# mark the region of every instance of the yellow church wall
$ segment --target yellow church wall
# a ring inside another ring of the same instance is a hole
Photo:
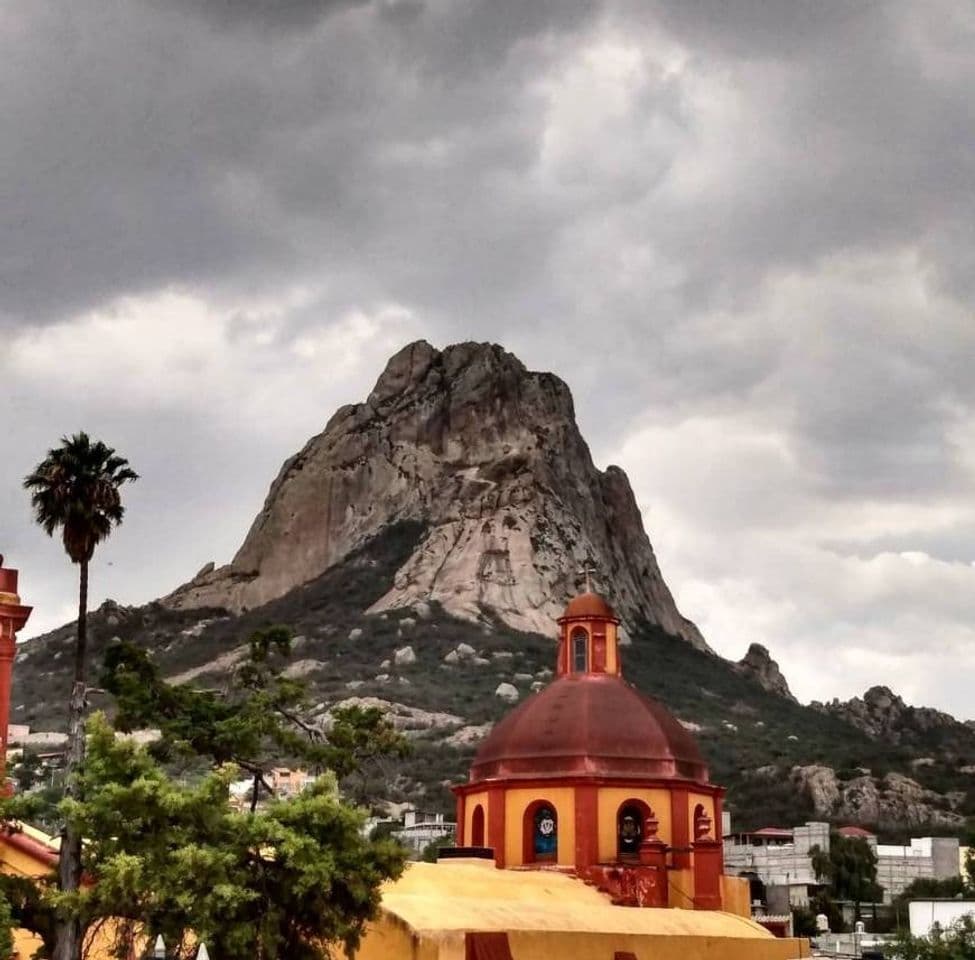
[[[620,807],[626,800],[637,799],[642,800],[650,806],[659,821],[658,837],[666,843],[670,844],[672,835],[670,793],[664,789],[600,788],[597,797],[598,843],[598,854],[600,861],[616,860],[617,850],[617,815]]]
[[[480,804],[484,810],[485,842],[487,842],[487,831],[489,807],[489,795],[487,790],[466,796],[464,800],[464,844],[469,846],[473,844],[472,835],[473,814],[476,806]]]
[[[532,802],[543,800],[549,802],[555,809],[557,816],[557,863],[562,866],[573,866],[575,861],[575,823],[574,790],[569,787],[554,787],[544,789],[524,788],[508,789],[505,794],[505,863],[507,867],[523,865],[523,823],[525,810]]]
[[[512,957],[516,960],[550,960],[554,957],[570,957],[574,960],[606,960],[618,952],[629,952],[642,959],[651,957],[655,960],[792,960],[811,956],[805,943],[794,939],[744,940],[694,936],[663,937],[598,933],[563,932],[531,932],[513,931],[508,936]]]
[[[673,908],[694,910],[694,877],[692,868],[668,871],[668,905]]]
[[[721,887],[721,901],[723,911],[747,918],[751,918],[750,882],[745,878],[722,875],[720,879]]]
[[[0,837],[0,873],[34,877],[44,876],[50,873],[52,868],[49,864],[7,843],[6,838]]]

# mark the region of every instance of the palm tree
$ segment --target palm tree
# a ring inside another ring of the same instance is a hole
[[[113,527],[121,523],[124,513],[120,495],[120,485],[138,478],[125,459],[117,455],[113,449],[81,432],[70,437],[63,437],[60,446],[50,450],[45,458],[23,482],[30,494],[35,520],[51,536],[60,528],[64,548],[72,562],[79,565],[79,604],[72,693],[69,704],[69,734],[65,770],[65,796],[76,797],[77,778],[84,759],[85,737],[87,630],[88,567],[96,546],[110,535]],[[59,888],[64,891],[78,890],[81,878],[81,836],[69,821],[62,828],[59,864]],[[56,936],[55,960],[80,960],[82,933],[79,918],[59,920]]]

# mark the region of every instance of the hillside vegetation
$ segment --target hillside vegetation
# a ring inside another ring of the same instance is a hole
[[[463,778],[476,746],[477,728],[496,720],[511,707],[493,693],[501,681],[514,684],[522,699],[551,677],[555,651],[551,638],[517,631],[487,616],[481,624],[450,617],[435,605],[368,616],[363,611],[385,593],[399,567],[425,533],[422,523],[395,524],[321,577],[257,609],[233,616],[222,610],[173,611],[157,604],[131,609],[108,603],[92,615],[93,664],[115,636],[148,648],[166,675],[215,688],[234,666],[237,651],[256,628],[281,622],[296,634],[292,669],[309,684],[311,712],[322,718],[330,706],[349,697],[376,697],[389,702],[414,743],[411,759],[375,773],[387,798],[449,811],[453,804],[446,786]],[[873,736],[837,717],[766,691],[732,664],[645,623],[632,631],[632,642],[623,648],[624,675],[639,689],[665,703],[694,732],[711,767],[712,780],[726,786],[736,830],[772,823],[789,824],[830,813],[817,808],[796,768],[820,766],[833,770],[840,787],[893,773],[912,778],[925,793],[924,804],[881,826],[961,830],[975,808],[974,778],[962,769],[975,766],[975,734],[960,724],[931,729],[897,744]],[[63,729],[63,705],[68,690],[68,650],[72,635],[70,625],[21,646],[15,669],[14,720],[45,730]],[[475,652],[444,662],[461,644]],[[395,651],[410,647],[415,660],[407,653],[397,665]]]

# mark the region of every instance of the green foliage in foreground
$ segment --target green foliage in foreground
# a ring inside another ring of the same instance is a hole
[[[365,815],[340,802],[333,776],[322,777],[307,791],[290,800],[272,800],[265,809],[253,814],[239,812],[230,805],[228,788],[238,771],[229,764],[188,786],[173,781],[146,749],[117,739],[103,715],[96,714],[89,723],[89,751],[81,786],[83,800],[65,800],[63,812],[85,836],[84,867],[95,883],[71,894],[45,890],[46,901],[63,912],[79,915],[85,928],[109,916],[144,924],[153,935],[161,933],[177,958],[192,957],[197,936],[207,943],[212,960],[252,960],[256,955],[271,960],[318,960],[329,955],[327,945],[341,943],[353,948],[378,906],[380,883],[401,873],[404,855],[396,843],[368,840],[360,834]],[[132,929],[122,926],[118,948],[124,950]]]
[[[894,945],[894,955],[901,960],[975,960],[975,917],[965,916],[946,929],[935,928],[929,937],[916,937],[906,933],[901,935]]]
[[[170,759],[176,753],[191,753],[218,765],[232,763],[253,777],[252,801],[255,807],[261,791],[271,792],[266,778],[271,768],[291,759],[345,779],[383,758],[406,756],[407,745],[380,709],[354,706],[333,710],[327,731],[307,719],[308,700],[305,682],[285,676],[293,636],[286,627],[274,626],[253,632],[249,641],[249,656],[217,690],[167,683],[147,652],[131,643],[119,642],[107,648],[101,681],[117,701],[116,725],[123,730],[159,728],[163,736],[162,744],[152,748],[161,758]]]

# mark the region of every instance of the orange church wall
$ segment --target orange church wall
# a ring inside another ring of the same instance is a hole
[[[749,881],[745,878],[721,875],[721,898],[723,911],[747,918],[751,918],[750,886]]]
[[[505,794],[505,866],[510,867],[523,865],[523,821],[526,808],[535,801],[545,800],[553,806],[557,815],[557,863],[561,866],[573,866],[575,862],[575,817],[574,790],[570,787],[553,787],[549,788],[519,788],[507,790]]]
[[[626,801],[632,799],[644,800],[654,812],[659,822],[658,836],[666,843],[670,844],[672,835],[670,793],[663,789],[613,788],[599,788],[598,797],[598,854],[600,861],[605,862],[616,859],[617,847],[617,816],[620,806]]]
[[[464,799],[463,843],[468,846],[473,844],[473,834],[472,827],[474,811],[477,805],[483,806],[485,831],[489,822],[488,816],[489,810],[489,795],[487,791],[468,794]],[[485,835],[485,844],[487,839]]]

